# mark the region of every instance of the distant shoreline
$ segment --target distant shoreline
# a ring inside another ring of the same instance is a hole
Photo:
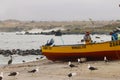
[[[114,27],[120,27],[120,20],[112,21],[114,20],[108,21],[91,21],[93,22],[89,21],[26,21],[10,20],[4,20],[6,21],[1,21],[0,24],[0,32],[19,32],[23,31],[27,32],[33,29],[41,29],[47,31],[45,30],[49,30],[53,29],[58,28],[64,33],[67,34],[75,34],[84,33],[86,31],[90,31],[92,33],[97,33],[102,34],[106,33],[105,34],[110,32],[114,29],[116,28]],[[60,29],[65,29],[63,30]]]

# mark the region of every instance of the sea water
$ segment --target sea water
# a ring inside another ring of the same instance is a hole
[[[46,44],[46,42],[52,38],[53,38],[55,42],[54,44],[57,45],[64,45],[79,44],[83,44],[85,43],[80,41],[82,40],[84,35],[79,34],[77,35],[64,35],[60,36],[48,35],[16,35],[16,33],[7,33],[3,32],[1,33],[0,34],[0,49],[6,49],[4,50],[8,49],[12,50],[13,49],[20,49],[24,50],[29,49],[40,49],[41,46]],[[21,61],[25,60],[26,62],[35,61],[37,57],[38,58],[41,56],[39,55],[29,55],[25,56],[13,55],[13,64],[20,63],[24,63]],[[93,42],[97,42],[98,43],[108,41],[112,40],[111,39],[110,35],[100,35],[94,34],[96,35],[91,35]],[[2,56],[4,55],[0,55],[0,65],[4,65],[7,64],[7,63],[10,58],[9,56],[7,57]]]

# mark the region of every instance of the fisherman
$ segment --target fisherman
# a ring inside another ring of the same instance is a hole
[[[90,44],[92,42],[91,37],[89,32],[86,32],[84,36],[84,40],[86,44]]]
[[[117,33],[113,31],[114,32],[110,32],[112,42],[113,41],[119,40],[118,39],[118,34]]]

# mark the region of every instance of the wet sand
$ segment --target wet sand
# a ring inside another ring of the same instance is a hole
[[[77,61],[72,63],[78,67],[71,68],[68,66],[68,62],[53,62],[49,60],[45,59],[43,60],[36,61],[32,62],[29,62],[21,64],[14,64],[4,67],[0,67],[0,72],[1,70],[4,74],[4,76],[3,80],[120,80],[120,61],[111,61],[107,63],[106,63],[103,61],[89,61],[84,63],[78,64]],[[87,67],[88,63],[89,64],[96,67],[97,69],[98,67],[98,70],[92,71],[90,71]],[[12,71],[17,71],[21,74],[14,76],[16,77],[12,76],[8,76],[8,74]],[[28,73],[28,71],[33,69],[37,67],[39,67],[39,72],[33,73]],[[66,75],[71,72],[75,72],[78,74],[70,78]]]

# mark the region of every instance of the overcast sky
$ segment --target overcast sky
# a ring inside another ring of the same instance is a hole
[[[120,5],[120,0],[0,0],[0,20],[12,19],[23,20],[28,20],[45,21],[62,21],[83,20],[89,20],[87,19],[92,18],[94,20],[115,20],[120,19],[120,10],[119,3]]]

